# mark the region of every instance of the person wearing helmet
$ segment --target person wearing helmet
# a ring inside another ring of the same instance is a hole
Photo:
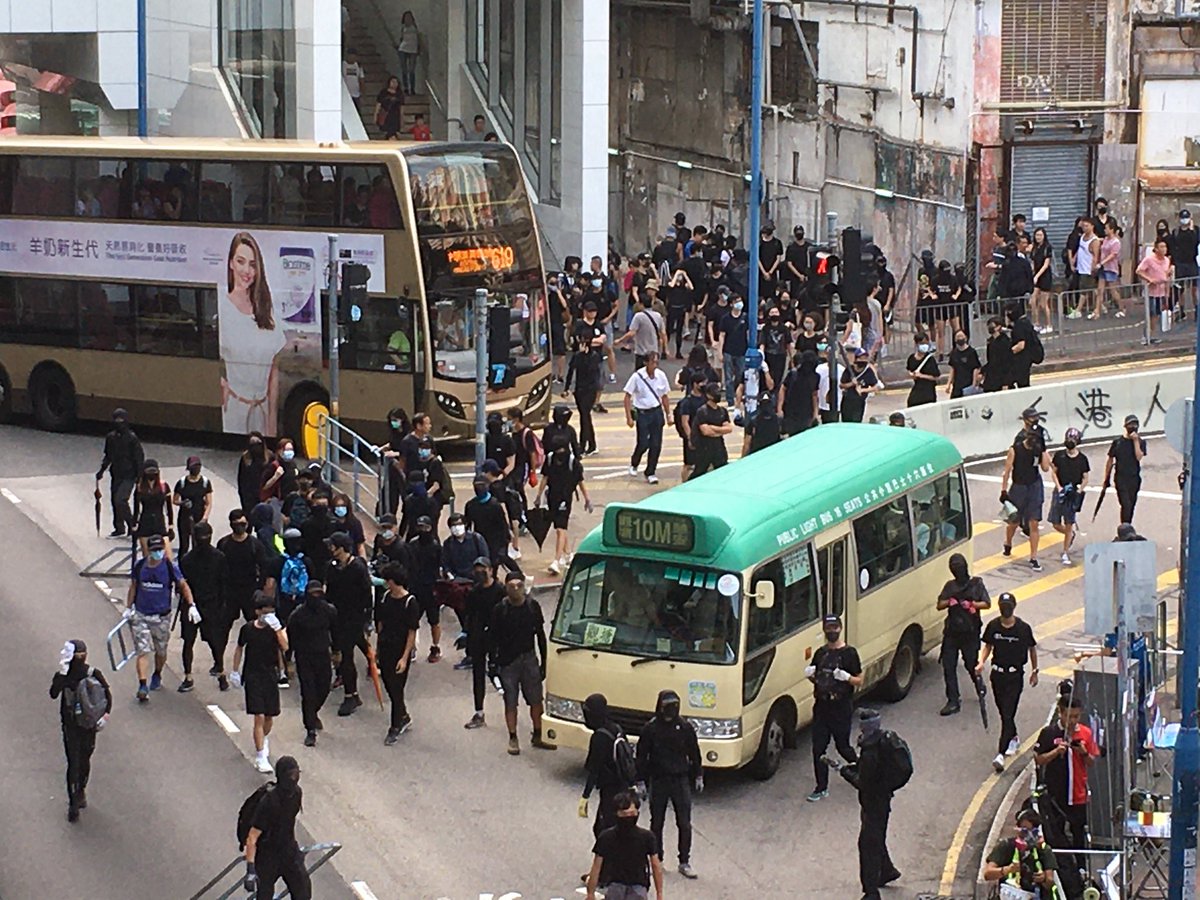
[[[982,637],[984,647],[982,656],[975,669],[976,675],[981,675],[988,660],[992,663],[990,678],[993,697],[1001,719],[1001,727],[997,754],[991,763],[997,773],[1004,771],[1005,756],[1015,756],[1019,749],[1019,739],[1015,720],[1024,683],[1024,668],[1028,661],[1032,666],[1028,679],[1030,687],[1036,687],[1038,680],[1037,644],[1031,627],[1015,615],[1016,599],[1012,593],[1004,592],[999,595],[997,603],[1000,615],[985,626]]]
[[[1141,464],[1147,449],[1146,441],[1139,436],[1140,423],[1136,415],[1128,415],[1124,421],[1124,434],[1114,439],[1109,448],[1104,477],[1104,487],[1113,482],[1114,469],[1117,495],[1120,508],[1120,522],[1131,525],[1141,485]]]
[[[1082,507],[1090,466],[1089,460],[1078,448],[1083,435],[1079,429],[1069,428],[1065,433],[1064,448],[1056,452],[1051,461],[1051,471],[1055,484],[1055,492],[1052,498],[1048,521],[1057,531],[1064,535],[1062,561],[1063,566],[1072,564],[1069,552],[1075,539],[1077,514]]]

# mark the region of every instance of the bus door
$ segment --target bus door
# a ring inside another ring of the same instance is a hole
[[[847,643],[853,643],[852,639],[854,624],[846,602],[849,547],[849,534],[843,534],[821,547],[817,551],[822,597],[822,615],[836,615],[841,617],[843,622],[843,633]]]

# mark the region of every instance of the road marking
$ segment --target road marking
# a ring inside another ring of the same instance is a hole
[[[0,495],[2,495],[14,505],[20,505],[22,501],[13,492],[6,488],[0,488]]]
[[[240,729],[228,715],[217,705],[211,704],[206,707],[210,714],[223,729],[227,734],[231,735],[239,733]]]
[[[1022,557],[1027,543],[1021,535],[1018,543],[1013,543],[1011,556],[1006,557],[1001,553],[977,559],[972,567],[973,574],[981,575],[993,570],[1007,563],[1014,563],[1028,567],[1028,563]],[[1039,549],[1048,551],[1060,546],[1064,536],[1056,532],[1049,532],[1039,543]]]
[[[1043,623],[1037,628],[1039,637],[1043,640],[1057,635],[1082,625],[1084,620],[1084,608],[1080,607],[1074,610]],[[1168,590],[1179,585],[1178,569],[1170,569],[1160,574],[1157,579],[1156,588],[1159,593]]]
[[[1137,496],[1141,498],[1175,501],[1182,501],[1182,493],[1176,493],[1139,490]],[[967,480],[998,484],[1002,483],[1001,476],[977,474],[967,474]],[[1102,486],[1089,486],[1085,488],[1085,493],[1098,495],[1102,491]],[[1043,481],[1044,489],[1049,492],[1055,491],[1053,482]]]
[[[107,595],[112,595],[112,589],[104,580],[95,580],[94,583],[98,589]]]
[[[350,885],[352,892],[358,900],[379,900],[365,881],[353,881]]]

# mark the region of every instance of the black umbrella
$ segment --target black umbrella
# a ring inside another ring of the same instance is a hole
[[[974,676],[976,690],[980,704],[980,711],[981,719],[986,732],[989,728],[989,724],[987,708],[987,688],[983,678],[980,674]]]
[[[1093,511],[1092,521],[1094,522],[1103,503],[1107,492],[1110,486],[1109,480],[1105,480],[1102,487],[1098,500]]]
[[[526,511],[526,527],[528,532],[534,539],[539,549],[541,549],[552,527],[552,513],[547,507],[535,506]]]
[[[102,494],[99,480],[97,480],[94,495],[95,502],[94,506],[95,516],[95,523],[97,536],[99,536],[101,531],[101,506]]]

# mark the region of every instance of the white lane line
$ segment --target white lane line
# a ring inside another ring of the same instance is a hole
[[[105,581],[96,579],[94,583],[98,589],[107,595],[112,595],[112,588]]]
[[[1176,493],[1138,490],[1138,498],[1145,498],[1181,502],[1183,495]],[[1003,482],[1001,476],[974,474],[968,474],[966,479],[981,482],[998,484]],[[1102,488],[1098,486],[1089,486],[1084,491],[1090,494],[1099,494]],[[1054,485],[1050,482],[1043,481],[1044,488],[1048,491],[1054,490]]]
[[[231,735],[239,733],[240,729],[233,721],[218,705],[213,704],[206,707],[210,714],[223,729],[226,733]]]
[[[13,492],[6,488],[0,488],[0,495],[2,495],[14,505],[20,505],[22,501]]]
[[[353,881],[350,885],[352,892],[358,900],[379,900],[365,881]]]

